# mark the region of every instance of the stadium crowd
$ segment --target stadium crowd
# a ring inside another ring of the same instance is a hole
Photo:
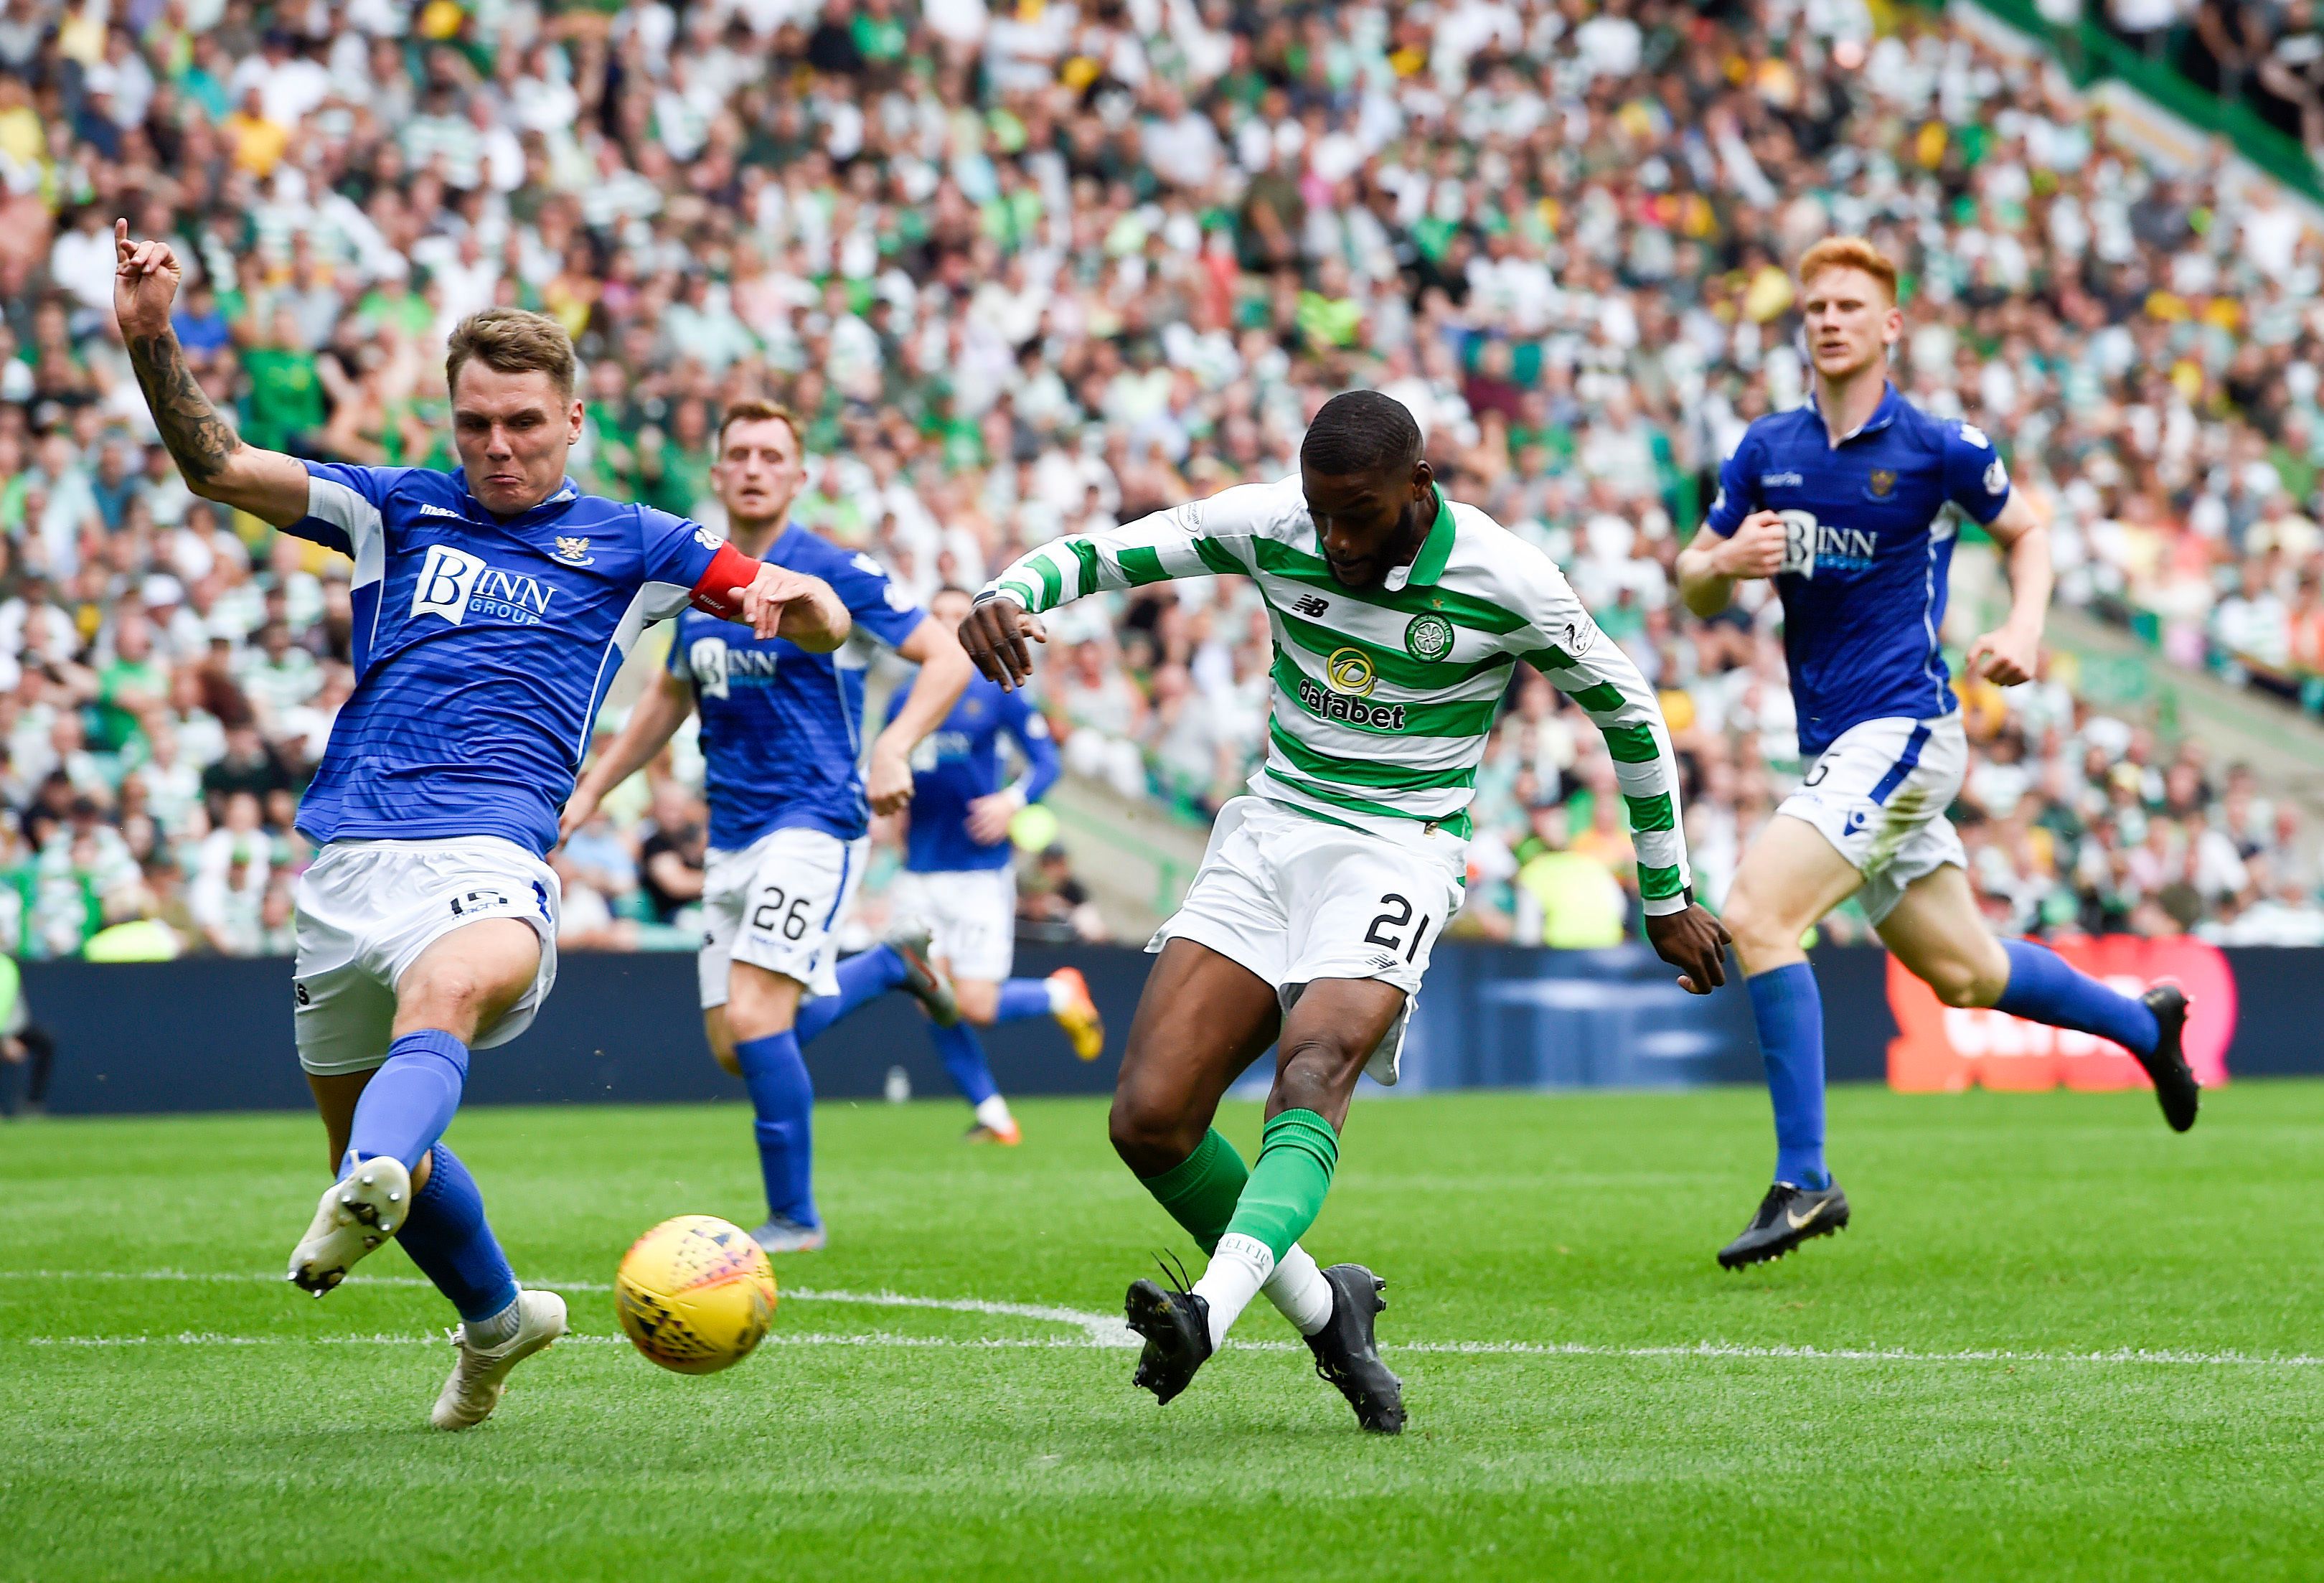
[[[2151,628],[2166,657],[2284,683],[2324,674],[2319,240],[2291,204],[2217,164],[2190,175],[2150,170],[2057,78],[1923,11],[1845,0],[1453,0],[1316,9],[1259,0],[726,0],[680,6],[588,1],[0,0],[0,944],[28,956],[69,954],[121,923],[220,952],[287,951],[294,797],[352,684],[346,563],[192,498],[153,440],[111,316],[112,218],[171,242],[190,268],[177,329],[208,390],[259,444],[359,463],[451,466],[439,367],[447,327],[493,302],[554,314],[585,356],[583,486],[716,522],[707,447],[725,401],[771,393],[798,412],[812,467],[798,518],[884,560],[914,591],[977,583],[1025,546],[1290,469],[1305,418],[1334,389],[1376,384],[1413,406],[1447,487],[1544,546],[1659,687],[1689,767],[1689,827],[1709,899],[1798,765],[1769,590],[1711,625],[1680,617],[1668,569],[1718,463],[1752,417],[1803,399],[1785,260],[1831,230],[1864,232],[1907,264],[1910,327],[1896,377],[1916,402],[1980,423],[2053,505],[2061,596]],[[1994,915],[2013,929],[2197,927],[2225,939],[2324,940],[2312,842],[2247,776],[2077,700],[2062,675],[2009,693],[1968,690],[1978,757],[1959,811]],[[1073,773],[1199,814],[1231,792],[1265,738],[1268,622],[1250,588],[1222,582],[1157,587],[1062,612],[1039,685]],[[1609,763],[1587,722],[1526,672],[1487,759],[1467,929],[1498,937],[1591,944],[1622,932],[1631,866]],[[651,785],[636,785],[561,853],[572,945],[675,941],[701,866],[698,761],[683,740]],[[1026,905],[1055,927],[1088,913],[1055,863]]]

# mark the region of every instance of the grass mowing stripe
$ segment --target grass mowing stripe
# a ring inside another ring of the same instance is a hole
[[[665,1374],[610,1338],[561,1347],[520,1371],[494,1422],[472,1436],[431,1436],[426,1416],[451,1361],[442,1344],[9,1346],[23,1337],[421,1335],[453,1320],[398,1248],[382,1248],[324,1305],[272,1286],[279,1245],[312,1204],[315,1122],[291,1114],[59,1120],[1,1131],[0,1338],[0,1575],[52,1582],[160,1575],[244,1583],[420,1583],[448,1575],[713,1583],[779,1566],[825,1583],[1013,1583],[1135,1575],[1153,1560],[1259,1583],[1313,1578],[1317,1555],[1360,1554],[1381,1583],[1570,1577],[1743,1583],[1773,1575],[2176,1583],[2312,1576],[2324,1540],[2313,1463],[2324,1379],[2312,1289],[2315,1204],[2324,1200],[2324,1083],[2241,1080],[2211,1093],[2194,1133],[2169,1134],[2146,1093],[1913,1096],[1835,1084],[1828,1114],[1857,1224],[1777,1264],[1729,1276],[1711,1262],[1765,1186],[1766,1101],[1756,1087],[1653,1094],[1500,1092],[1359,1100],[1330,1199],[1305,1242],[1321,1261],[1360,1260],[1390,1282],[1385,1355],[1406,1380],[1413,1430],[1393,1442],[1363,1438],[1288,1328],[1259,1305],[1183,1398],[1160,1411],[1084,1326],[969,1312],[787,1302],[760,1357],[706,1379]],[[1103,1098],[1024,1100],[1019,1149],[965,1150],[954,1102],[818,1106],[818,1197],[835,1231],[828,1249],[778,1264],[808,1291],[1111,1314],[1156,1247],[1192,1248],[1111,1152]],[[604,1279],[642,1227],[672,1214],[755,1211],[761,1192],[742,1105],[466,1108],[453,1128],[518,1270]],[[1817,1469],[1817,1497],[1766,1522],[1768,1445]],[[403,1492],[392,1523],[316,1528],[314,1513],[373,1509],[382,1489]],[[1259,1107],[1230,1101],[1217,1125],[1250,1157]],[[199,1213],[156,1213],[155,1182],[199,1184]],[[173,1269],[189,1279],[46,1279],[99,1261],[115,1272]],[[575,1303],[584,1332],[611,1337],[610,1298]],[[1877,1058],[1878,1032],[1835,1027],[1850,1057]]]

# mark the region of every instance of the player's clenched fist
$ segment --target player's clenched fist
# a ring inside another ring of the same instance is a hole
[[[1033,666],[1027,639],[1046,643],[1046,625],[1010,599],[999,597],[979,602],[963,620],[958,630],[959,641],[981,673],[1007,690],[1013,690],[1029,676]]]
[[[115,220],[116,269],[115,290],[115,312],[125,339],[160,335],[170,329],[171,306],[183,272],[170,245],[157,241],[132,241],[125,220]]]
[[[1762,510],[1749,514],[1713,552],[1713,569],[1719,575],[1732,578],[1759,579],[1774,576],[1782,567],[1786,534],[1781,516],[1774,511]]]

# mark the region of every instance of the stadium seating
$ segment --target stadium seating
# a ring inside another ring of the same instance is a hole
[[[458,317],[497,301],[547,310],[574,332],[586,362],[584,485],[709,519],[707,440],[723,402],[772,392],[800,413],[814,461],[800,520],[886,560],[917,592],[978,581],[1023,546],[1288,469],[1305,416],[1334,388],[1377,384],[1413,406],[1450,487],[1547,549],[1660,688],[1691,772],[1689,826],[1711,899],[1796,764],[1772,604],[1706,626],[1679,617],[1666,578],[1717,464],[1749,418],[1803,396],[1784,261],[1835,228],[1868,233],[1906,262],[1912,327],[1896,376],[1917,402],[1984,425],[2055,507],[2061,597],[2147,635],[2161,658],[2324,705],[2324,537],[2317,528],[2319,242],[2307,208],[2221,161],[2181,172],[2148,164],[2060,68],[1918,6],[1483,0],[1317,13],[1265,2],[583,4],[123,5],[113,12],[14,0],[0,10],[0,738],[5,738],[0,943],[29,956],[72,955],[107,925],[158,918],[190,949],[287,950],[292,800],[351,685],[346,565],[192,498],[156,446],[111,321],[112,217],[171,241],[190,267],[178,329],[208,387],[258,443],[357,462],[448,464],[438,344]],[[2064,665],[2032,687],[1968,693],[1978,757],[1962,808],[1978,887],[2010,929],[2202,929],[2229,940],[2324,940],[2310,842],[2293,802],[2075,693]],[[1202,583],[1089,602],[1063,615],[1039,684],[1074,773],[1199,818],[1236,785],[1265,736],[1266,622],[1248,588]],[[1516,689],[1481,778],[1470,931],[1568,944],[1619,924],[1628,844],[1597,735],[1531,679]],[[698,860],[697,761],[686,744],[562,855],[572,946],[682,941],[662,870]]]

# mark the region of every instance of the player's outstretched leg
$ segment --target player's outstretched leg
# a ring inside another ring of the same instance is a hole
[[[1250,1179],[1250,1171],[1232,1144],[1209,1124],[1227,1087],[1277,1040],[1281,1013],[1274,989],[1222,955],[1188,940],[1168,941],[1148,982],[1127,1044],[1109,1125],[1113,1146],[1146,1188],[1208,1255],[1215,1250]],[[1305,1338],[1324,1333],[1334,1316],[1334,1291],[1310,1254],[1295,1242],[1277,1261],[1261,1291]]]
[[[806,1000],[797,1010],[795,1028],[801,1044],[809,1043],[835,1023],[890,990],[905,990],[919,1000],[938,1026],[951,1026],[958,1021],[958,1007],[948,981],[934,968],[927,956],[928,938],[925,932],[906,932],[841,962],[834,971],[839,993]]]
[[[290,1279],[319,1295],[344,1278],[348,1263],[338,1258],[352,1227],[366,1251],[390,1233],[462,1317],[454,1338],[461,1355],[430,1415],[437,1428],[457,1430],[480,1422],[495,1409],[511,1369],[565,1334],[565,1306],[556,1293],[522,1291],[490,1227],[475,1179],[440,1137],[457,1108],[469,1063],[469,1041],[493,1028],[532,983],[540,963],[540,939],[527,923],[501,919],[469,925],[429,946],[399,982],[398,1026],[385,1062],[371,1072],[310,1078],[333,1146],[340,1150],[340,1175],[293,1261]]]
[[[2136,1058],[2153,1083],[2167,1125],[2183,1133],[2196,1123],[2200,1090],[2183,1053],[2183,1031],[2190,1002],[2178,986],[2159,986],[2133,999],[2074,968],[2047,947],[2031,940],[2015,939],[2000,941],[2008,964],[2008,978],[1992,1005],[2016,1017],[2098,1035],[2122,1045]]]
[[[1882,939],[1907,968],[1928,984],[1946,1004],[1960,1007],[1993,1007],[2020,1018],[2089,1033],[2120,1044],[2134,1055],[2153,1081],[2164,1118],[2173,1131],[2185,1132],[2197,1121],[2200,1091],[2182,1051],[2188,999],[2176,986],[2160,986],[2138,998],[2126,995],[2070,966],[2047,947],[2030,940],[1997,940],[1984,927],[1963,872],[1948,865],[1907,886],[1894,909],[1877,925]]]
[[[1220,1345],[1244,1308],[1268,1282],[1320,1211],[1336,1167],[1339,1133],[1358,1075],[1404,1004],[1403,990],[1372,980],[1323,979],[1310,985],[1281,1027],[1279,1060],[1259,1154],[1202,1277],[1190,1290],[1167,1291],[1150,1280],[1134,1283],[1125,1302],[1128,1321],[1149,1341],[1136,1380],[1165,1402],[1177,1394]]]

